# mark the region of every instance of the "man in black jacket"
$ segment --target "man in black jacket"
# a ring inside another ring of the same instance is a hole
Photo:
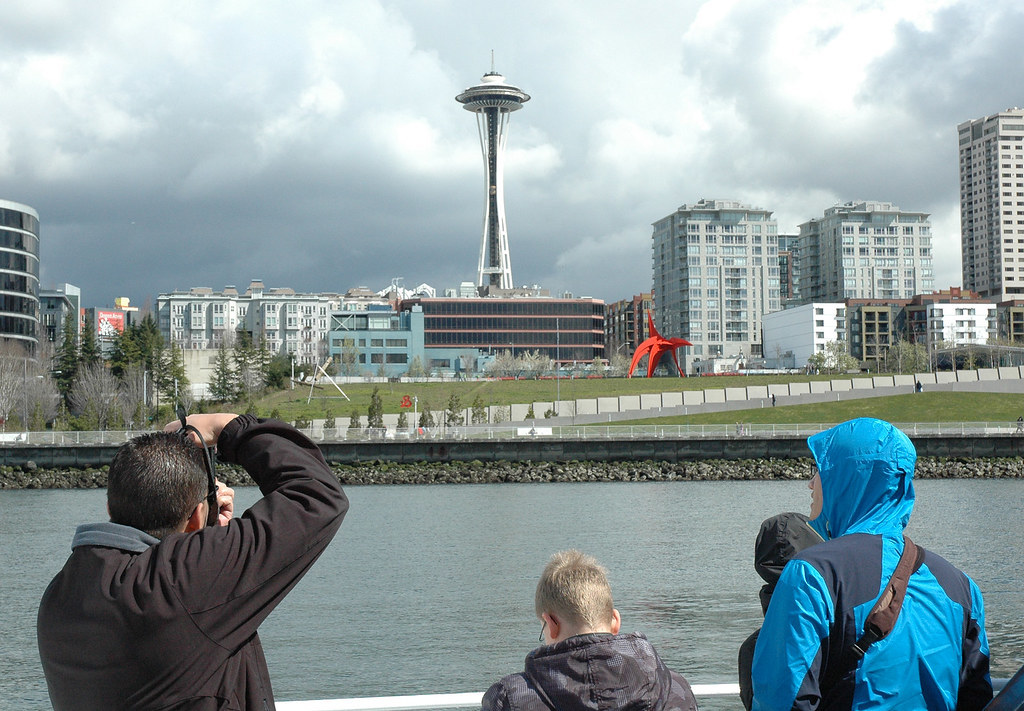
[[[596,711],[600,709],[643,709],[651,711],[696,711],[697,706],[688,682],[665,666],[647,639],[640,633],[619,634],[621,618],[614,606],[605,569],[593,558],[574,549],[554,554],[544,571],[536,589],[535,611],[542,624],[541,640],[546,644],[527,654],[524,672],[507,676],[491,686],[482,699],[482,711]]]
[[[233,518],[233,491],[221,486],[217,498],[219,516],[216,525],[207,527],[207,475],[201,449],[169,424],[166,432],[141,435],[121,447],[111,463],[108,486],[110,522],[78,526],[70,558],[45,591],[39,610],[37,630],[40,654],[51,700],[55,711],[136,709],[274,709],[274,699],[257,631],[259,625],[313,564],[336,533],[348,508],[348,500],[316,445],[286,423],[221,413],[189,416],[188,421],[209,443],[216,443],[221,460],[243,466],[260,487],[264,497],[238,518]]]

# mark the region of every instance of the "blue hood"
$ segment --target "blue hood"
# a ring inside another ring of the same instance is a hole
[[[819,469],[823,501],[822,513],[812,524],[825,538],[835,538],[850,533],[863,533],[901,535],[911,516],[915,496],[912,480],[916,459],[916,451],[910,439],[893,425],[878,419],[858,418],[841,424],[808,438],[808,445]]]

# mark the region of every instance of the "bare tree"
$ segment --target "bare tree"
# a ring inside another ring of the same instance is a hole
[[[406,375],[415,378],[425,377],[426,373],[422,359],[419,355],[415,355],[410,361]]]
[[[859,362],[848,353],[845,342],[836,340],[825,344],[823,351],[816,352],[809,357],[808,366],[814,371],[824,373],[844,373],[857,368]]]
[[[502,351],[497,353],[494,359],[487,367],[487,372],[495,377],[514,377],[520,373],[520,367],[518,361],[512,355],[510,351]]]
[[[82,368],[71,389],[70,400],[72,412],[78,416],[86,428],[107,429],[117,409],[119,386],[117,379],[99,362]]]
[[[48,424],[56,418],[60,405],[60,395],[55,380],[47,373],[38,372],[41,368],[37,366],[35,375],[32,375],[32,364],[29,363],[29,376],[26,382],[26,389],[24,394],[25,408],[28,418],[27,428],[36,431],[44,430]]]
[[[617,377],[624,377],[628,372],[631,361],[631,357],[619,352],[615,352],[611,356],[610,360],[608,364],[611,369],[610,374]],[[595,371],[599,371],[595,365]],[[596,364],[597,359],[594,360]]]
[[[546,372],[552,371],[553,365],[553,361],[549,356],[542,354],[539,350],[535,350],[522,354],[519,358],[523,373],[528,377],[535,378]]]
[[[23,401],[23,392],[26,376],[24,372],[27,366],[28,354],[26,350],[18,344],[7,341],[0,341],[0,418],[6,428],[6,423],[12,416],[16,414]]]
[[[127,367],[121,377],[118,392],[119,405],[117,409],[123,425],[127,429],[147,426],[150,412],[149,401],[149,393],[152,389],[143,364],[137,363]]]

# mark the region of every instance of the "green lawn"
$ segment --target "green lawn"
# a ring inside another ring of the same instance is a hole
[[[373,388],[379,388],[384,413],[400,413],[403,398],[417,398],[420,412],[426,403],[434,413],[445,409],[453,392],[459,397],[463,408],[471,407],[477,396],[485,406],[503,406],[513,404],[551,401],[555,399],[569,400],[690,390],[699,390],[833,379],[844,376],[804,376],[752,375],[735,376],[675,378],[602,378],[523,380],[455,381],[439,383],[363,383],[339,384],[351,401],[345,400],[331,383],[315,386],[309,405],[310,386],[298,384],[294,388],[269,394],[256,402],[260,415],[266,415],[276,408],[284,420],[293,420],[299,417],[318,419],[327,417],[328,411],[336,417],[348,417],[354,408],[365,418]]]
[[[771,407],[640,420],[631,420],[630,424],[729,424],[739,422],[754,424],[804,423],[836,423],[859,417],[873,417],[897,423],[926,422],[1012,422],[1024,413],[1024,396],[1016,394],[953,392],[926,392],[920,393],[801,405]]]

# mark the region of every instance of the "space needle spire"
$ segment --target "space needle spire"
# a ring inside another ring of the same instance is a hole
[[[505,289],[513,288],[510,257],[503,196],[503,166],[510,113],[519,110],[531,97],[518,88],[507,83],[504,76],[494,71],[492,52],[492,70],[483,76],[480,84],[467,89],[455,98],[467,110],[476,113],[486,176],[486,195],[483,232],[478,267],[478,286],[482,287],[487,285]]]

